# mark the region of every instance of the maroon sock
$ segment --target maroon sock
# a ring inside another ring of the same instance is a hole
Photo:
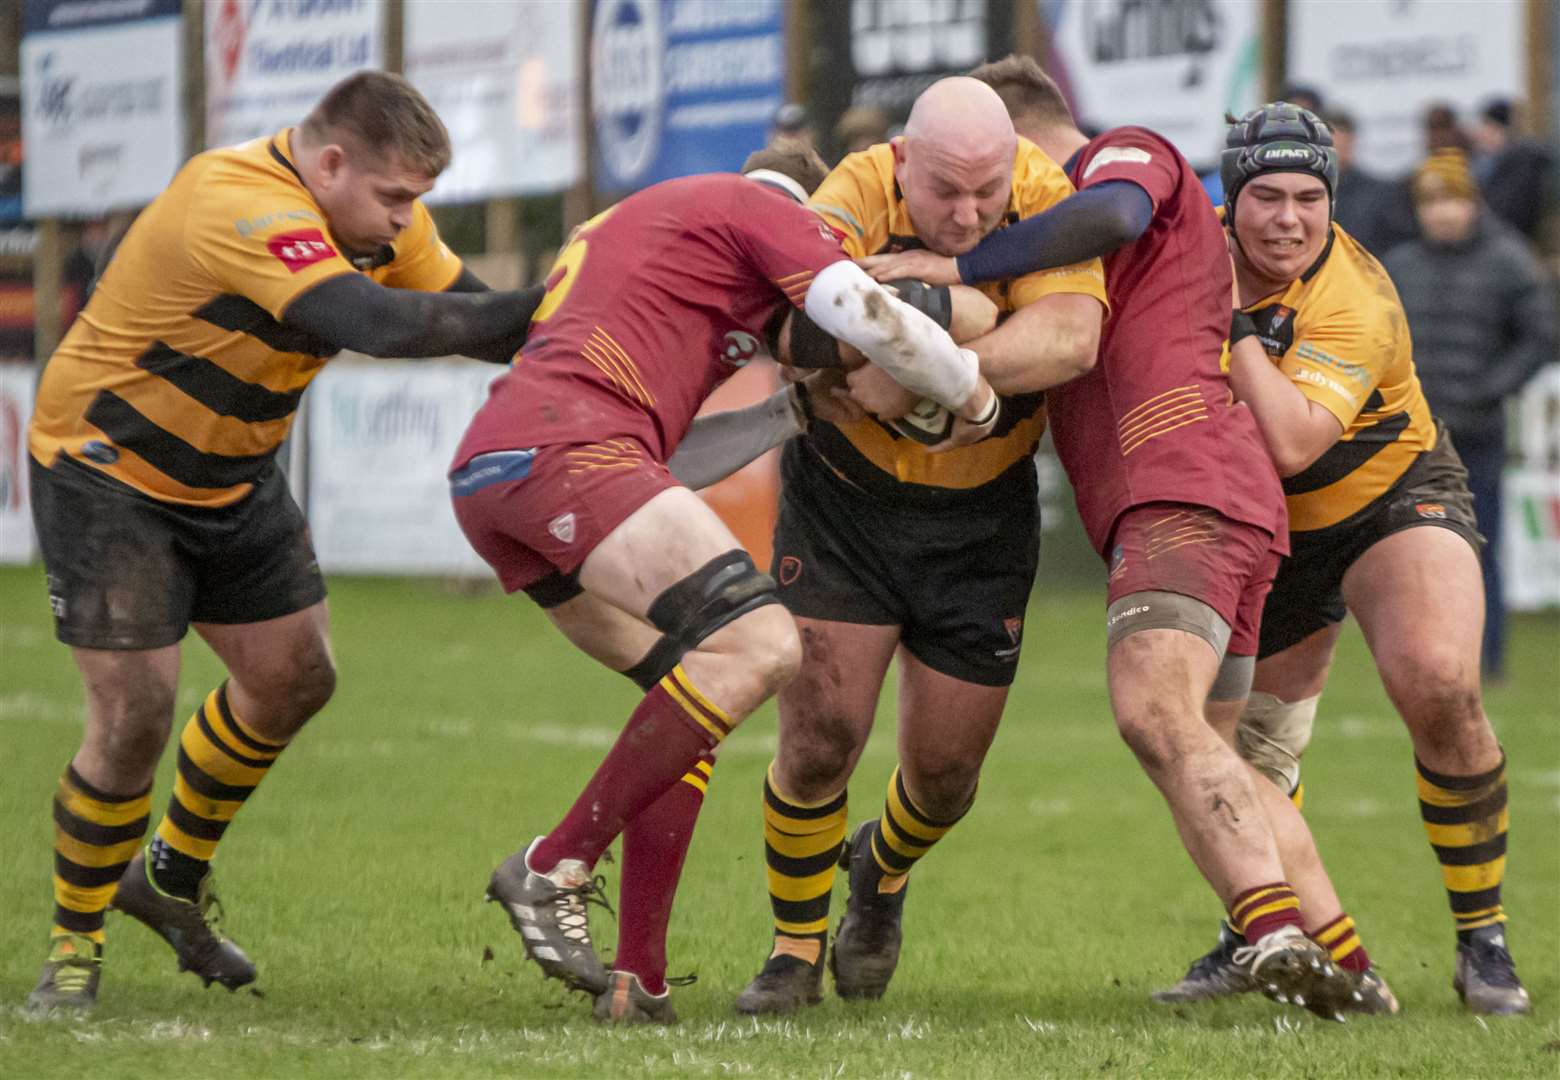
[[[657,995],[665,992],[667,928],[680,875],[714,764],[713,758],[706,754],[678,783],[627,825],[623,833],[622,860],[619,900],[619,939],[613,969],[636,974],[644,990]]]
[[[629,719],[620,736],[565,817],[531,852],[530,869],[545,874],[562,858],[579,859],[591,866],[628,824],[680,780],[730,730],[731,722],[692,688],[680,666],[650,689]]]

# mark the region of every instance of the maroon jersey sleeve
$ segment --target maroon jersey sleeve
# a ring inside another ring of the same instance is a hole
[[[1156,216],[1164,202],[1174,194],[1181,177],[1179,155],[1169,143],[1146,129],[1133,127],[1112,129],[1093,143],[1094,152],[1082,165],[1077,184],[1078,190],[1107,181],[1125,181],[1135,184],[1150,196]]]
[[[816,273],[834,263],[847,258],[834,231],[812,210],[758,183],[749,181],[733,187],[729,224],[734,242],[756,272],[773,284],[798,308],[803,307],[807,291]]]

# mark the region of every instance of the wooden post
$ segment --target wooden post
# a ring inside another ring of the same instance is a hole
[[[1287,80],[1287,0],[1264,0],[1262,28],[1263,101],[1273,101],[1279,97]]]
[[[384,39],[384,70],[398,74],[404,74],[404,0],[384,0],[385,6]]]
[[[186,159],[206,149],[206,85],[204,59],[205,35],[205,0],[183,0],[182,19],[183,80],[182,99],[185,138],[184,155]]]
[[[1552,97],[1555,75],[1553,66],[1556,25],[1555,0],[1528,0],[1526,38],[1528,44],[1527,65],[1527,107],[1531,128],[1530,135],[1541,140],[1552,139],[1555,125],[1560,121],[1554,114]]]
[[[63,268],[65,257],[67,229],[59,219],[49,218],[37,222],[37,240],[32,261],[34,300],[34,358],[41,368],[46,363],[63,336],[63,314],[61,301]]]
[[[592,115],[591,70],[592,9],[583,6],[576,43],[580,93],[578,118],[582,159],[581,180],[565,192],[563,198],[563,232],[566,239],[572,229],[590,218],[595,213],[593,188],[594,174],[593,150],[594,126]]]

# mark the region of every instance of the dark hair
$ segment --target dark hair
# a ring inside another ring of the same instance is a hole
[[[1280,94],[1280,100],[1289,102],[1315,113],[1320,113],[1324,108],[1324,99],[1320,91],[1313,86],[1305,84],[1292,83],[1285,85]]]
[[[1358,130],[1353,114],[1341,109],[1333,109],[1322,114],[1322,119],[1333,132],[1341,131],[1352,134]]]
[[[740,171],[745,174],[760,169],[771,170],[795,180],[808,195],[812,194],[828,175],[828,168],[817,152],[806,144],[796,140],[787,141],[753,152],[744,162]]]
[[[448,166],[451,156],[450,138],[444,125],[422,94],[403,77],[382,71],[366,70],[350,75],[331,88],[301,123],[301,129],[313,144],[343,143],[351,152],[383,156],[394,155],[404,167],[434,179]]]
[[[1486,103],[1481,113],[1482,118],[1504,128],[1510,128],[1513,118],[1513,105],[1509,98],[1495,98]]]
[[[1058,85],[1032,57],[1010,54],[1002,59],[982,64],[969,72],[969,76],[984,82],[994,89],[1014,118],[1032,116],[1044,124],[1074,124],[1074,118]]]

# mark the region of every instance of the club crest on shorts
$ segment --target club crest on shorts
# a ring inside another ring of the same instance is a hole
[[[564,544],[572,543],[576,534],[576,515],[572,512],[567,512],[554,518],[548,525],[548,532]]]
[[[1003,618],[1004,627],[1012,644],[1016,646],[1020,644],[1022,637],[1023,618],[1019,617]]]
[[[721,356],[727,363],[739,368],[746,366],[759,351],[759,340],[753,335],[741,330],[731,330],[725,336]]]
[[[781,585],[787,586],[795,582],[799,577],[803,568],[801,560],[794,556],[786,555],[780,561],[778,577]]]
[[[1439,520],[1446,520],[1448,515],[1445,506],[1440,503],[1419,503],[1414,506],[1417,514],[1423,518]]]
[[[1124,547],[1118,544],[1114,548],[1111,554],[1109,566],[1109,577],[1113,578],[1125,568],[1126,562]]]

